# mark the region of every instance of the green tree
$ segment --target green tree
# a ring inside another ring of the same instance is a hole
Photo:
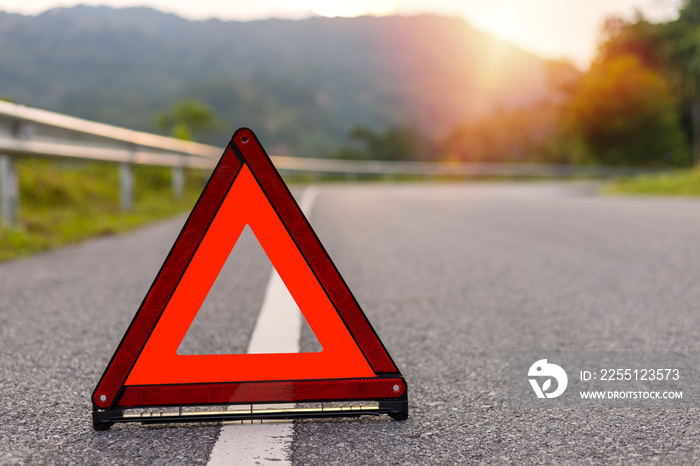
[[[685,0],[677,20],[663,25],[666,37],[662,51],[669,64],[671,78],[677,93],[683,103],[683,109],[688,121],[688,130],[692,144],[694,161],[700,164],[700,0]]]
[[[202,132],[215,129],[217,125],[217,121],[213,109],[209,106],[192,99],[187,99],[174,104],[169,113],[158,113],[155,118],[156,125],[160,131],[167,132],[176,138],[191,141],[195,140],[195,135]]]
[[[682,126],[688,140],[691,144],[695,162],[700,162],[700,0],[683,0],[679,13],[679,18],[670,22],[658,24],[649,23],[640,16],[633,22],[628,22],[621,19],[609,19],[605,25],[597,62],[607,62],[628,55],[635,55],[644,66],[658,72],[669,85],[678,102]]]
[[[570,104],[569,111],[571,121],[580,133],[592,158],[600,163],[618,165],[661,165],[671,162],[681,165],[687,161],[684,139],[680,126],[676,100],[660,75],[642,64],[637,55],[625,55],[595,63],[584,77]]]
[[[633,23],[617,17],[610,17],[603,24],[596,62],[605,62],[631,55],[637,57],[643,66],[668,75],[672,67],[666,43],[669,39],[667,28],[662,24],[656,24],[648,22],[642,17],[637,17]]]

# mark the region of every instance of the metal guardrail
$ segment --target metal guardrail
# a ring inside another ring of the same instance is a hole
[[[127,129],[72,117],[56,113],[0,101],[0,207],[3,224],[16,225],[19,200],[19,188],[15,160],[22,156],[40,156],[70,159],[78,159],[114,162],[120,164],[120,195],[122,207],[127,210],[131,208],[133,196],[133,179],[130,167],[135,164],[173,167],[173,193],[180,197],[184,191],[184,168],[212,168],[221,154],[220,148]]]
[[[16,225],[19,199],[19,188],[15,159],[22,156],[39,156],[69,159],[79,159],[119,163],[120,169],[120,194],[122,207],[127,210],[132,207],[133,179],[130,167],[135,164],[172,167],[172,188],[175,196],[181,196],[184,191],[184,168],[210,169],[214,167],[222,152],[222,148],[123,128],[11,103],[0,101],[0,206],[2,223]],[[636,168],[524,163],[460,163],[344,160],[278,156],[272,156],[273,163],[281,172],[339,175],[351,178],[363,176],[379,176],[384,177],[411,176],[428,178],[445,177],[465,178],[482,176],[505,177],[574,177],[578,176],[607,177],[627,176],[650,171]]]
[[[585,177],[607,178],[629,176],[647,173],[658,173],[663,170],[634,167],[628,167],[535,163],[448,162],[392,161],[358,160],[324,159],[301,157],[271,156],[277,169],[320,174],[364,175],[387,177],[410,176],[428,178],[446,177],[463,178],[486,177],[551,178]]]

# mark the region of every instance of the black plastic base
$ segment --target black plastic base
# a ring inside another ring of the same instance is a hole
[[[177,410],[169,412],[154,412],[146,414],[129,414],[121,409],[104,411],[100,410],[93,411],[93,426],[95,430],[100,431],[108,430],[115,422],[139,422],[143,424],[169,423],[180,422],[188,423],[197,422],[215,422],[253,420],[287,420],[312,418],[355,417],[366,415],[378,416],[385,413],[395,420],[406,420],[408,416],[408,401],[384,401],[372,406],[331,407],[309,408],[265,409],[238,411],[212,411],[184,412],[179,408],[166,408]]]
[[[380,403],[380,408],[384,408],[388,410],[386,413],[394,420],[399,421],[408,420],[408,401],[392,401],[390,402],[386,402]]]

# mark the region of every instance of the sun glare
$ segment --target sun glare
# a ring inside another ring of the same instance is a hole
[[[394,12],[397,4],[397,0],[336,0],[332,1],[326,0],[287,0],[283,2],[287,7],[299,10],[312,11],[316,14],[327,17],[351,17],[363,15],[386,15]]]
[[[556,19],[549,16],[547,8],[543,8],[543,2],[534,5],[512,0],[499,2],[481,8],[474,23],[476,23],[496,36],[519,45],[529,46],[549,43],[563,40],[552,33],[556,29],[555,25]]]

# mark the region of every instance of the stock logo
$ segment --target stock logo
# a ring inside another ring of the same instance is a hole
[[[547,359],[542,359],[534,363],[530,368],[528,372],[528,379],[538,398],[555,398],[561,395],[566,389],[568,382],[568,377],[566,373],[560,366],[547,362]],[[551,391],[552,387],[552,380],[556,380],[556,388]]]

